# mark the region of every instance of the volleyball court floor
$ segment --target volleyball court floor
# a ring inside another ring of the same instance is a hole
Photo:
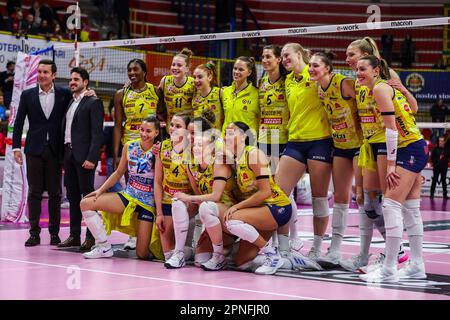
[[[450,201],[444,201],[440,198],[433,200],[424,197],[421,204],[425,230],[424,243],[424,258],[428,276],[427,280],[414,280],[404,281],[394,284],[367,284],[359,280],[358,275],[339,269],[321,271],[287,272],[280,271],[273,276],[234,271],[206,272],[193,266],[172,270],[166,269],[161,262],[141,261],[133,257],[133,253],[128,253],[120,249],[122,244],[126,242],[127,236],[113,231],[110,240],[115,246],[114,258],[109,259],[87,260],[74,250],[57,249],[49,244],[49,236],[47,227],[42,228],[40,246],[25,248],[24,243],[29,236],[28,224],[16,225],[4,222],[0,223],[0,299],[51,299],[74,300],[83,299],[156,300],[279,300],[301,299],[312,300],[347,299],[388,300],[450,300]],[[358,253],[359,245],[358,215],[354,208],[348,218],[348,225],[341,252],[345,258]],[[312,219],[310,207],[300,207],[297,227],[305,243],[303,251],[306,255],[312,243]],[[375,230],[371,250],[373,260],[377,254],[383,250],[384,243],[379,233]],[[68,209],[62,209],[62,220],[60,236],[63,241],[69,234],[69,218]],[[324,253],[330,244],[331,216],[326,239],[322,247]],[[42,226],[49,220],[44,201],[43,209]],[[404,246],[409,251],[407,239]]]

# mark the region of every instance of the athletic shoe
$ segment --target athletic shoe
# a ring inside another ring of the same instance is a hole
[[[214,252],[211,258],[206,262],[202,264],[201,263],[201,268],[206,271],[217,271],[221,270],[227,265],[227,261],[226,257],[222,254],[220,253]]]
[[[427,277],[426,273],[425,272],[425,266],[423,262],[419,263],[410,261],[408,261],[404,267],[399,270],[398,275],[400,279],[426,279]]]
[[[401,264],[409,260],[409,256],[408,253],[403,250],[403,249],[402,247],[398,254],[398,263]]]
[[[291,239],[290,242],[290,247],[291,251],[301,252],[300,251],[304,245],[304,244],[300,237],[299,239],[297,236],[297,238]]]
[[[341,257],[340,252],[333,252],[329,250],[328,251],[324,256],[318,258],[317,262],[323,267],[327,267],[330,268],[338,266]]]
[[[315,261],[306,256],[299,252],[293,251],[292,252],[291,250],[289,259],[291,263],[294,270],[317,270],[319,271],[324,269]]]
[[[286,258],[282,258],[280,254],[278,254],[276,249],[272,247],[272,251],[269,251],[265,253],[266,259],[263,265],[257,268],[255,271],[256,274],[261,274],[268,275],[275,274],[277,270],[281,268],[284,264],[284,260],[288,260]]]
[[[164,264],[165,267],[169,269],[174,269],[183,267],[186,265],[184,257],[184,251],[180,250],[176,251],[175,251],[170,258]]]
[[[375,260],[374,263],[370,264],[367,265],[358,269],[359,272],[364,273],[370,273],[374,271],[383,267],[383,264],[385,259],[385,255],[382,253],[380,253]]]
[[[136,237],[132,237],[130,236],[126,244],[124,245],[123,250],[135,250],[136,248],[136,242],[137,238]]]
[[[311,248],[307,255],[310,260],[317,261],[320,257],[320,252],[317,251],[313,248]]]
[[[366,258],[364,260],[362,256],[363,255],[359,254],[357,255],[352,257],[348,259],[342,260],[339,263],[341,267],[348,271],[352,272],[356,272],[360,269],[366,266],[367,266],[370,255]]]
[[[109,258],[113,256],[113,251],[112,246],[108,243],[104,243],[106,244],[98,244],[93,246],[91,251],[83,253],[84,258],[91,259],[105,258]]]
[[[398,272],[396,268],[391,268],[383,267],[375,270],[369,273],[365,274],[359,276],[361,280],[368,282],[374,283],[387,282],[398,282],[399,280]]]
[[[240,270],[238,271],[251,272],[255,272],[256,269],[263,265],[266,260],[266,255],[264,254],[258,254],[254,259],[247,262],[239,266],[236,266],[236,269]]]

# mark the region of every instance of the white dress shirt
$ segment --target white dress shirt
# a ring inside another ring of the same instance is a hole
[[[53,84],[48,92],[43,91],[39,85],[39,98],[42,109],[47,119],[49,119],[51,113],[53,109],[55,101],[55,93],[54,86]]]
[[[66,116],[66,123],[64,141],[65,144],[70,143],[72,142],[71,137],[71,129],[74,116],[75,113],[80,103],[86,92],[86,90],[85,90],[77,97],[73,96],[73,101],[68,110]]]

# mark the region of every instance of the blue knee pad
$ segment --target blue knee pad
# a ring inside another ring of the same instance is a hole
[[[378,217],[383,215],[382,210],[382,195],[381,191],[364,191],[364,210],[367,216],[371,219],[377,219]]]

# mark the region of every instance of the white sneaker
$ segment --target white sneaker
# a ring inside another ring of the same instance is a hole
[[[301,252],[300,251],[304,245],[304,244],[300,237],[299,239],[297,236],[297,238],[291,239],[290,242],[290,247],[291,251]]]
[[[393,268],[381,267],[369,273],[358,276],[364,281],[373,283],[388,282],[398,282],[399,280],[398,272],[396,268]]]
[[[289,259],[291,263],[294,270],[317,270],[319,271],[324,269],[318,264],[318,263],[307,256],[304,255],[300,252],[295,251],[291,251],[290,254]]]
[[[261,274],[268,275],[275,274],[277,270],[281,268],[283,266],[285,258],[282,258],[275,248],[271,248],[274,249],[265,253],[266,259],[263,265],[257,268],[255,271],[256,274]]]
[[[364,273],[370,273],[382,267],[385,259],[385,255],[382,253],[380,253],[375,260],[374,263],[370,264],[367,265],[358,269],[359,272]]]
[[[367,266],[368,262],[370,256],[364,259],[363,258],[361,254],[352,257],[348,259],[342,260],[339,263],[341,267],[348,271],[355,272],[364,267]]]
[[[165,267],[169,269],[174,269],[183,267],[186,265],[184,257],[184,251],[180,250],[179,251],[175,251],[170,258],[164,264]]]
[[[425,272],[425,266],[423,262],[420,263],[408,261],[404,267],[399,270],[398,275],[400,279],[426,279],[427,277],[426,273]]]
[[[317,262],[322,266],[327,267],[335,267],[339,265],[339,263],[341,256],[340,252],[333,252],[329,250],[324,256],[318,258]]]
[[[88,259],[109,258],[113,256],[113,251],[112,246],[108,243],[104,243],[106,244],[98,244],[93,246],[91,250],[91,251],[83,253],[83,257],[87,259]]]
[[[224,255],[220,253],[214,252],[211,259],[201,265],[201,268],[206,271],[217,271],[221,270],[227,265],[227,261],[225,256]]]
[[[137,239],[136,237],[132,237],[130,236],[127,242],[123,247],[123,250],[135,250],[136,248],[136,243]]]
[[[247,262],[241,265],[236,267],[238,270],[246,272],[255,272],[256,269],[263,265],[266,260],[266,255],[264,254],[258,254],[254,259]]]
[[[310,260],[317,261],[320,257],[320,252],[317,251],[313,248],[311,248],[307,255]]]

